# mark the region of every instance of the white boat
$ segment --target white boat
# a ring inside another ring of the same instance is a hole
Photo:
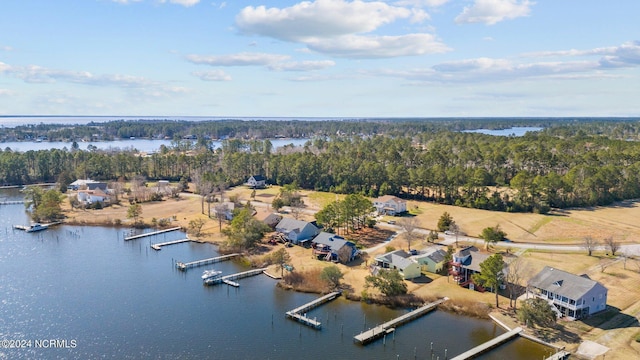
[[[205,281],[211,279],[213,279],[219,277],[222,273],[222,271],[219,271],[211,269],[212,270],[206,270],[204,271],[202,276],[200,277]]]
[[[25,229],[26,232],[35,232],[44,230],[48,228],[48,226],[43,226],[43,225],[39,223],[36,223],[32,225]]]

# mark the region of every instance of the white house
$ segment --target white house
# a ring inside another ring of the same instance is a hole
[[[78,200],[86,204],[91,204],[99,202],[104,203],[109,201],[109,195],[104,192],[98,188],[99,189],[93,190],[79,190],[77,196]]]
[[[233,219],[233,213],[235,209],[235,203],[231,202],[226,202],[226,201],[222,203],[218,203],[214,208],[214,216],[217,218],[219,214],[223,218],[229,221]]]
[[[558,311],[558,313],[572,320],[584,318],[606,309],[607,295],[607,288],[598,282],[590,279],[587,275],[579,276],[547,266],[543,270],[531,279],[528,283],[528,294],[532,294],[537,297],[544,299],[554,306]]]
[[[253,188],[262,188],[266,187],[266,179],[264,176],[260,175],[255,175],[250,177],[247,181],[246,185]]]
[[[373,204],[378,214],[391,215],[396,215],[407,211],[407,206],[406,201],[394,196],[388,195],[378,197],[378,198],[374,200]]]
[[[355,259],[359,252],[354,243],[334,234],[325,232],[320,232],[312,241],[313,254],[320,259],[331,261],[347,263]]]

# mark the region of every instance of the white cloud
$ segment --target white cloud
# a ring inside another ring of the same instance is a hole
[[[325,38],[356,33],[365,33],[373,31],[383,25],[391,23],[398,19],[409,18],[413,15],[411,10],[401,7],[391,6],[383,2],[377,1],[372,2],[335,0],[318,0],[311,2],[307,1],[285,8],[268,8],[264,6],[247,6],[236,17],[236,26],[243,34],[253,34],[267,36],[286,41],[304,41],[311,38]]]
[[[232,77],[221,70],[212,70],[208,71],[202,71],[194,72],[191,74],[197,77],[204,81],[231,81]]]
[[[2,51],[9,52],[15,50],[10,46],[0,46],[0,50]]]
[[[363,36],[351,35],[343,36],[332,39],[321,39],[313,41],[309,41],[308,45],[311,50],[339,57],[352,58],[386,58],[402,56],[410,56],[434,53],[442,53],[450,50],[447,46],[440,42],[431,34],[408,34],[397,36]]]
[[[397,1],[394,1],[393,3],[400,6],[404,6],[425,7],[437,7],[441,6],[450,1],[451,0],[401,0]]]
[[[0,88],[0,96],[10,96],[15,94],[15,92],[8,89],[4,89]]]
[[[269,65],[274,63],[288,60],[290,57],[286,55],[271,54],[263,53],[254,53],[245,52],[241,53],[226,55],[213,55],[209,56],[195,55],[187,55],[186,59],[195,64],[204,64],[214,66],[246,66],[265,65]]]
[[[488,25],[493,25],[504,20],[513,19],[529,15],[531,8],[535,3],[528,0],[475,0],[473,5],[464,7],[462,13],[455,18],[455,23],[484,23]]]
[[[621,46],[604,47],[585,50],[578,50],[574,49],[561,51],[551,51],[528,53],[523,55],[523,57],[578,57],[601,56],[599,62],[601,66],[607,68],[624,67],[640,65],[640,41],[624,42]]]
[[[276,63],[269,65],[269,69],[277,71],[311,71],[324,69],[330,67],[335,66],[335,62],[330,60],[322,60],[320,61],[304,61],[282,62]]]

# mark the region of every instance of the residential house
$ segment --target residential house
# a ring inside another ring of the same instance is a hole
[[[378,214],[385,215],[389,215],[393,216],[407,211],[407,206],[406,201],[394,196],[388,195],[379,197],[374,200],[373,204]]]
[[[79,179],[69,184],[67,188],[70,190],[81,190],[79,189],[94,190],[99,189],[103,191],[107,191],[107,183],[95,181],[90,179]]]
[[[279,222],[283,219],[283,216],[275,213],[271,213],[262,221],[272,229],[276,229],[275,228]]]
[[[95,190],[79,190],[77,195],[78,201],[79,201],[85,204],[91,204],[99,202],[104,204],[109,202],[111,197],[99,188]]]
[[[584,318],[606,309],[607,295],[607,288],[598,282],[591,279],[585,275],[580,276],[547,266],[543,270],[528,281],[528,294],[532,294],[539,298],[545,299],[557,309],[558,313],[572,320]]]
[[[476,247],[472,246],[468,246],[454,254],[451,262],[451,266],[449,273],[460,286],[467,287],[472,290],[476,289],[480,291],[484,291],[484,289],[475,284],[472,279],[473,274],[481,272],[480,264],[486,260],[491,255],[480,253]]]
[[[324,260],[345,263],[345,264],[355,259],[359,252],[354,243],[334,234],[325,232],[321,232],[311,241],[314,256],[316,256]]]
[[[283,234],[292,244],[301,244],[311,240],[313,238],[321,231],[312,223],[291,218],[284,218],[276,225],[275,229],[277,232]]]
[[[436,273],[441,272],[445,265],[445,260],[447,252],[440,248],[435,246],[423,250],[420,254],[413,257],[421,266],[422,270],[426,272]]]
[[[235,209],[235,203],[231,202],[226,202],[226,201],[222,203],[217,203],[214,207],[213,211],[215,219],[216,217],[217,219],[220,214],[222,218],[229,220],[229,221],[233,219],[233,213]]]
[[[264,176],[260,175],[256,175],[252,176],[247,180],[246,185],[253,188],[265,188],[266,186],[266,179]]]
[[[421,266],[418,262],[411,258],[411,255],[403,250],[396,250],[379,256],[375,258],[375,262],[374,269],[397,269],[405,280],[416,278],[421,276]]]

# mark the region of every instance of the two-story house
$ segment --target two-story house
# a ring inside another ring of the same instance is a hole
[[[393,216],[407,211],[407,205],[406,201],[394,196],[389,195],[385,195],[377,198],[374,200],[373,204],[378,214],[385,215],[389,215]]]
[[[606,309],[607,295],[607,288],[598,282],[591,279],[585,275],[580,276],[547,266],[543,270],[528,281],[528,293],[546,300],[556,308],[560,314],[572,320],[584,318]]]

